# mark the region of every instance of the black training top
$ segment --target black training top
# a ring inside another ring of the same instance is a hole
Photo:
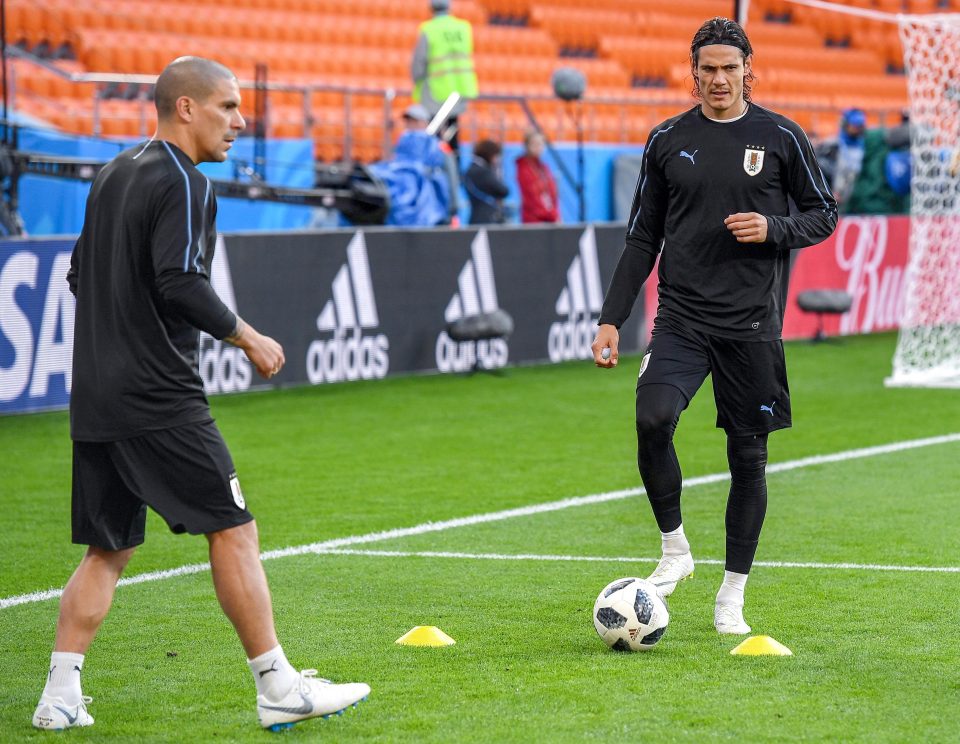
[[[238,319],[217,297],[208,280],[216,239],[216,201],[211,184],[183,151],[165,141],[152,141],[123,152],[101,170],[88,196],[84,225],[72,255],[68,281],[77,300],[74,335],[72,392],[70,406],[72,439],[79,441],[115,441],[142,433],[211,419],[198,368],[199,328],[220,339],[234,332]]]
[[[804,131],[791,120],[752,103],[743,117],[733,122],[717,122],[704,117],[699,105],[653,128],[647,141],[627,230],[625,247],[605,299],[599,322],[619,326],[626,320],[659,252],[659,305],[655,327],[692,328],[715,335],[750,340],[780,339],[787,288],[790,250],[819,243],[835,231],[837,207]],[[739,243],[723,222],[730,214],[755,211],[767,217],[768,231],[766,243]],[[796,213],[789,217],[788,196],[796,204]]]

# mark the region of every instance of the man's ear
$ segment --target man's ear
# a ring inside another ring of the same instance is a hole
[[[186,122],[192,121],[192,117],[195,105],[195,103],[189,96],[181,96],[176,100],[175,107],[178,117],[182,120]]]

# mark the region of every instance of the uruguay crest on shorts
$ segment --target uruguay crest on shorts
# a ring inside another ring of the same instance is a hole
[[[756,175],[762,170],[764,157],[764,151],[761,149],[753,149],[748,147],[745,151],[743,167],[746,173],[750,176]]]

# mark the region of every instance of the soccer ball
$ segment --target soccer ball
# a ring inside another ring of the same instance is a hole
[[[659,596],[654,585],[643,579],[628,577],[611,582],[600,592],[593,609],[594,625],[599,635],[608,646],[619,651],[642,651],[651,649],[663,636],[669,621],[669,613],[665,602]]]

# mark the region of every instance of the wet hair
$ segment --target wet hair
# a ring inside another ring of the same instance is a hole
[[[743,28],[735,21],[719,16],[706,21],[695,34],[692,41],[690,51],[692,65],[695,71],[699,60],[699,51],[702,47],[710,45],[723,45],[732,46],[739,49],[744,60],[753,54],[753,49]],[[756,80],[752,70],[743,76],[743,99],[750,103],[751,83]],[[693,95],[698,99],[702,97],[698,78],[694,74],[694,86],[692,90]]]
[[[488,163],[492,163],[493,159],[502,153],[502,148],[500,144],[490,139],[484,139],[477,142],[473,149],[473,154],[482,159]]]
[[[187,96],[199,102],[205,102],[213,93],[218,83],[222,80],[236,79],[232,71],[218,62],[205,58],[190,56],[185,56],[173,60],[161,73],[156,83],[154,96],[158,119],[167,119],[176,112],[176,102],[180,97]]]

